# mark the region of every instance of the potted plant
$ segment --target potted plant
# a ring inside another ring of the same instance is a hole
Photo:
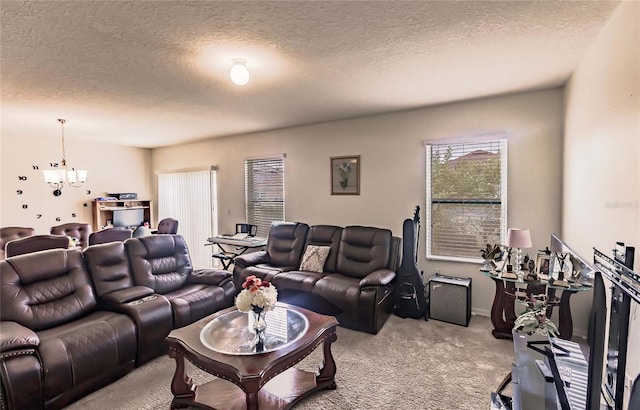
[[[533,295],[523,300],[518,299],[518,302],[523,305],[525,309],[521,315],[517,317],[514,323],[514,330],[523,332],[529,334],[537,333],[545,336],[549,335],[558,336],[559,332],[556,326],[546,315],[548,305],[547,294],[541,294],[539,295]]]
[[[483,261],[483,265],[480,269],[481,271],[485,271],[487,272],[495,270],[497,266],[495,262],[499,261],[503,258],[504,250],[498,245],[487,244],[485,248],[480,250]]]

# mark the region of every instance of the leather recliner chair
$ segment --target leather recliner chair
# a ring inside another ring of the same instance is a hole
[[[7,258],[19,255],[36,252],[44,250],[57,249],[64,249],[69,248],[69,239],[67,236],[59,235],[33,235],[22,238],[13,240],[8,242],[5,247],[5,255]]]
[[[0,374],[5,402],[2,408],[17,409],[59,409],[90,392],[98,389],[121,377],[133,369],[136,353],[136,328],[134,323],[127,315],[97,309],[97,301],[79,249],[56,249],[17,256],[0,261]]]
[[[312,299],[318,304],[329,303],[339,309],[341,313],[336,315],[341,324],[353,329],[362,330],[372,333],[377,333],[383,325],[393,309],[396,272],[397,267],[391,253],[399,253],[399,242],[394,241],[390,230],[358,226],[349,226],[344,228],[337,257],[335,271],[324,276],[316,282],[312,290]]]
[[[132,230],[125,228],[120,228],[117,227],[113,228],[109,228],[101,230],[96,232],[92,232],[89,236],[89,245],[102,244],[112,242],[122,242],[132,237]]]
[[[0,259],[5,259],[5,245],[10,241],[30,236],[34,236],[35,232],[34,228],[28,227],[4,227],[0,229]]]
[[[208,269],[193,270],[187,246],[183,237],[179,235],[153,235],[144,237],[127,240],[125,246],[129,261],[134,282],[136,286],[145,286],[168,299],[172,306],[175,328],[184,326],[224,308],[232,306],[236,292],[230,272],[224,270]]]
[[[156,234],[177,234],[179,222],[176,220],[172,218],[166,218],[164,219],[163,219],[159,222]]]
[[[86,248],[89,244],[89,236],[92,231],[91,225],[86,223],[68,223],[57,226],[52,226],[49,233],[56,235],[63,235],[75,238],[78,240],[78,244],[82,249]]]
[[[305,245],[306,236],[309,229],[308,225],[304,223],[292,222],[285,222],[281,223],[275,223],[271,226],[265,250],[243,255],[235,259],[234,264],[234,271],[239,273],[234,275],[235,287],[240,290],[242,284],[247,277],[251,275],[255,275],[263,280],[272,281],[275,276],[279,273],[298,269],[300,264]]]
[[[112,242],[89,246],[83,253],[86,265],[95,287],[98,303],[101,308],[127,314],[135,321],[138,330],[136,366],[143,364],[167,352],[165,338],[173,328],[173,315],[171,305],[165,297],[155,294],[152,289],[145,286],[135,286],[123,242]]]

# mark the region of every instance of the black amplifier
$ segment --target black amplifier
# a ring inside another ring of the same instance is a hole
[[[137,199],[137,193],[111,193],[107,196],[113,197],[119,200],[128,200]]]
[[[456,324],[464,326],[468,326],[471,316],[471,278],[462,278],[435,274],[429,281],[429,318]]]

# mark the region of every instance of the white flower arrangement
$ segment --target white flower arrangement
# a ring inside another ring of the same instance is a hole
[[[269,281],[264,281],[254,275],[250,275],[242,285],[243,290],[237,295],[235,304],[239,311],[244,312],[253,311],[257,313],[269,311],[273,309],[277,301],[277,289]]]

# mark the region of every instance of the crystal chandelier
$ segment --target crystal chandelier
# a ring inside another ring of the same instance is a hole
[[[65,183],[73,187],[81,187],[87,180],[87,170],[77,170],[67,165],[65,148],[64,129],[65,119],[59,119],[56,121],[60,122],[62,131],[62,160],[60,164],[56,163],[52,163],[51,165],[54,169],[43,170],[44,177],[45,181],[50,187],[55,188],[53,192],[54,196],[60,196],[62,192],[61,191]]]

